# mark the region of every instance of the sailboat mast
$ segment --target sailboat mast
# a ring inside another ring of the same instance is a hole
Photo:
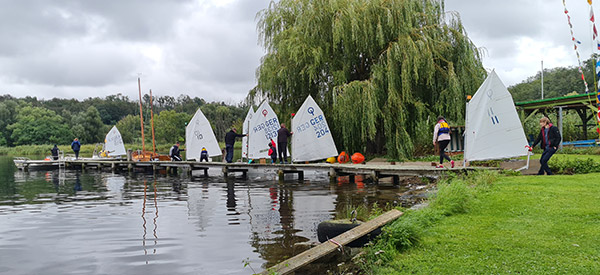
[[[139,91],[140,109],[140,116],[141,126],[142,144],[142,151],[145,151],[145,144],[144,131],[143,118],[142,105],[141,86],[140,82],[140,78],[138,76],[138,87]]]
[[[248,121],[247,124],[247,132],[244,134],[247,134],[245,146],[246,148],[246,158],[247,162],[249,159],[249,142],[250,126],[250,121]],[[251,105],[250,108],[253,108]]]
[[[150,90],[150,103],[151,121],[152,136],[153,148],[153,154],[156,154],[155,135],[154,127],[153,112],[153,98],[151,88]]]

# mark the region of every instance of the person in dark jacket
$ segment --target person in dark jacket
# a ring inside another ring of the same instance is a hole
[[[287,149],[288,137],[292,135],[293,133],[291,132],[286,128],[284,123],[281,123],[281,127],[278,131],[278,141],[279,155],[280,163],[284,163],[287,164]]]
[[[81,144],[78,139],[79,138],[75,138],[71,145],[71,147],[75,154],[76,158],[77,160],[78,158],[79,153],[81,145]]]
[[[227,163],[232,163],[234,151],[233,149],[235,141],[237,137],[243,137],[248,135],[242,134],[237,134],[237,132],[236,128],[232,127],[230,131],[225,135],[226,155],[225,159]]]
[[[277,148],[275,143],[271,138],[271,140],[268,145],[269,146],[269,150],[268,153],[272,160],[272,164],[276,163],[277,157]]]
[[[181,161],[182,159],[181,155],[180,154],[181,151],[185,151],[185,149],[180,149],[179,147],[180,143],[179,142],[175,142],[177,143],[173,145],[170,150],[169,155],[170,156],[172,161]]]
[[[541,166],[539,172],[538,170],[538,175],[544,175],[544,171],[548,175],[553,175],[548,165],[548,161],[557,150],[559,145],[561,141],[561,136],[559,131],[557,127],[553,125],[547,117],[542,117],[540,121],[541,130],[537,138],[531,147],[535,147],[539,143],[541,142],[541,148],[544,150],[540,159]]]
[[[55,144],[53,148],[49,151],[51,151],[52,159],[54,160],[58,160],[59,156],[58,157],[59,153],[59,149],[56,144]]]
[[[207,163],[208,161],[208,153],[206,148],[204,146],[201,151],[200,160],[201,163],[204,159]]]

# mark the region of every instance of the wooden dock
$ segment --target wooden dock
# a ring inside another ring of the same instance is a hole
[[[432,166],[421,166],[399,165],[379,164],[375,165],[365,164],[335,164],[323,163],[301,164],[276,164],[205,162],[187,161],[150,161],[146,162],[134,161],[98,159],[60,160],[55,161],[41,160],[31,160],[21,159],[18,163],[15,158],[15,164],[20,170],[27,171],[31,169],[58,169],[64,167],[64,169],[90,169],[116,171],[165,173],[169,174],[182,172],[192,176],[193,171],[202,170],[204,176],[208,176],[208,169],[220,169],[224,177],[241,173],[242,177],[246,178],[249,172],[264,173],[274,170],[278,179],[283,180],[286,174],[295,174],[298,180],[303,180],[306,171],[314,171],[328,174],[332,180],[339,176],[349,176],[350,182],[354,181],[354,176],[361,175],[371,179],[377,183],[381,178],[392,177],[394,184],[398,184],[400,178],[412,176],[436,178],[447,172],[466,173],[477,170],[486,169],[498,169],[496,168],[474,167],[444,168],[436,168]]]

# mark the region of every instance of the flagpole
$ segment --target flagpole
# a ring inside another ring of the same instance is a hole
[[[541,62],[541,99],[544,99],[544,74],[543,59]]]

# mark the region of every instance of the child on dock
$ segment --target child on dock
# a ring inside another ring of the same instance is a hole
[[[200,161],[201,163],[204,159],[207,163],[208,161],[208,153],[206,148],[204,146],[201,151]]]
[[[268,144],[269,148],[268,154],[271,158],[272,161],[271,162],[272,164],[276,162],[277,160],[277,149],[274,141],[271,138],[271,142]]]

